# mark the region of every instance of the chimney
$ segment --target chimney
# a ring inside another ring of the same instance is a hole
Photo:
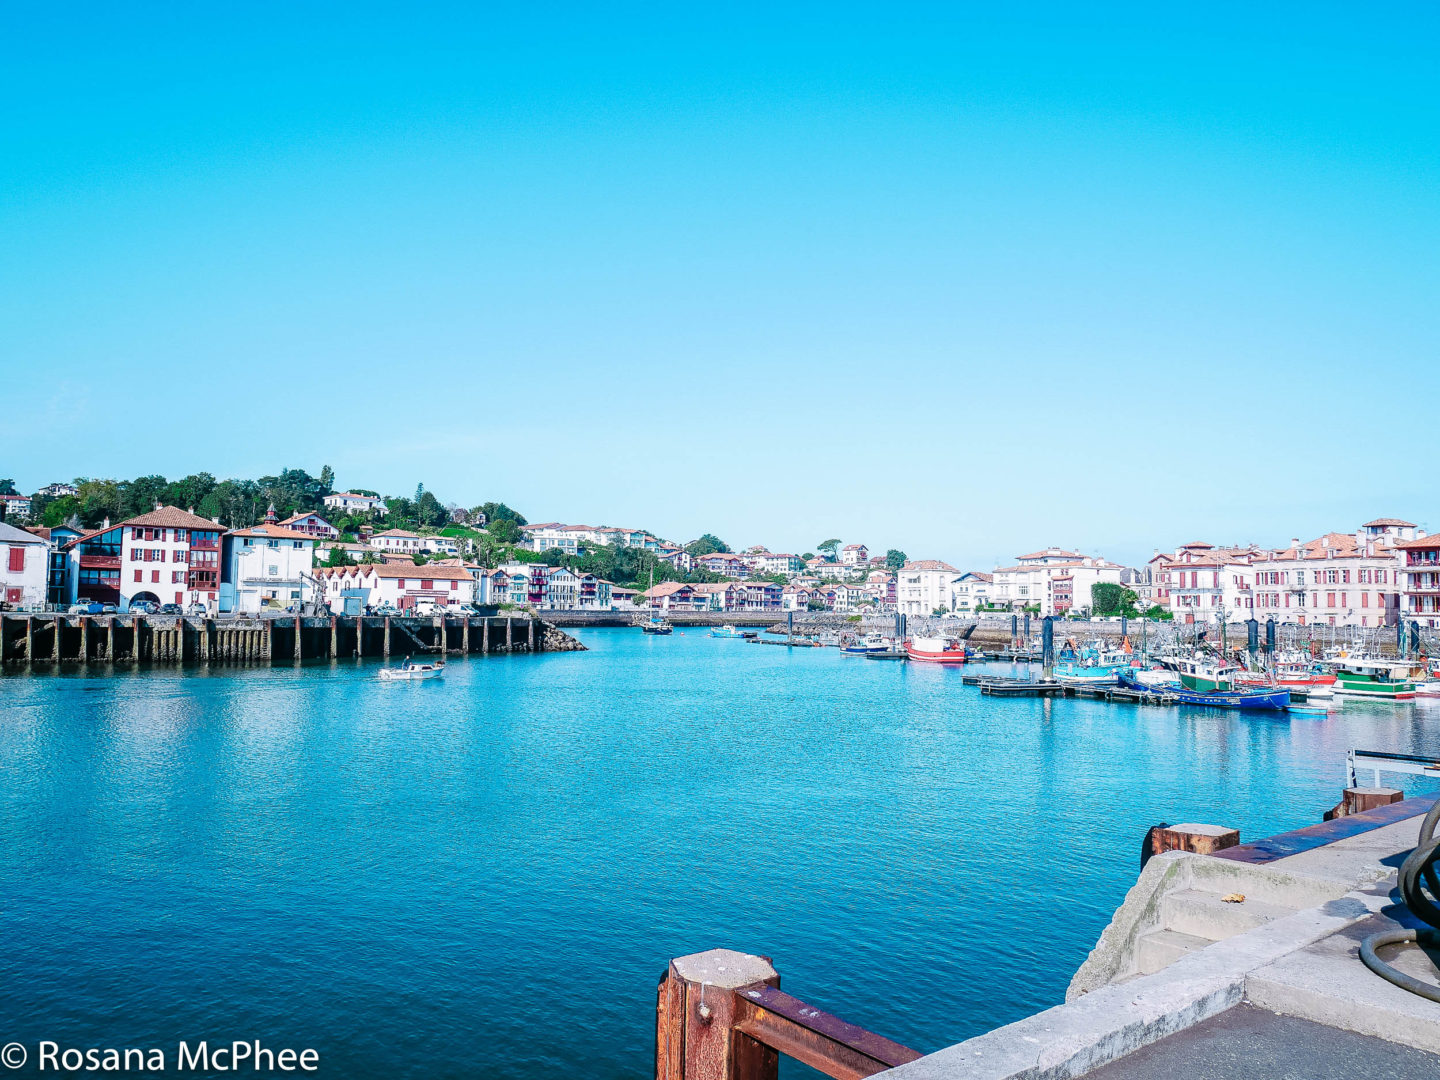
[[[108,515],[104,517],[101,528],[104,529],[109,528],[111,524],[111,520]]]
[[[1290,543],[1291,547],[1299,549],[1300,545],[1300,541],[1298,537],[1296,537],[1291,539]]]
[[[163,509],[161,502],[157,500],[154,504],[153,510],[158,511]]]

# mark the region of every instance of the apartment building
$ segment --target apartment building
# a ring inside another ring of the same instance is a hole
[[[71,541],[66,547],[70,560],[70,600],[92,600],[124,607],[139,599],[153,603],[199,604],[212,608],[217,604],[220,581],[221,528],[217,523],[173,506],[157,506],[154,511],[113,525],[106,524]]]

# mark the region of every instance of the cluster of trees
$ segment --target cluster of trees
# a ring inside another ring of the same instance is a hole
[[[1144,617],[1165,620],[1173,617],[1169,610],[1159,605],[1154,605],[1143,611],[1138,608],[1139,598],[1137,593],[1121,585],[1112,583],[1097,583],[1091,586],[1091,602],[1090,614],[1097,616],[1121,616],[1129,618]]]

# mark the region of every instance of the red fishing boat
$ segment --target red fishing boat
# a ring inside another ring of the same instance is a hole
[[[940,663],[945,664],[961,664],[982,659],[978,651],[969,646],[964,640],[946,636],[936,637],[916,637],[905,642],[907,658],[912,661]]]

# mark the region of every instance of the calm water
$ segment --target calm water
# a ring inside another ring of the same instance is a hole
[[[1135,875],[1140,837],[1158,819],[1234,824],[1251,838],[1314,822],[1338,797],[1348,747],[1440,753],[1440,709],[1348,703],[1328,720],[982,698],[953,671],[717,640],[694,631],[665,640],[616,629],[582,634],[592,652],[456,662],[441,683],[382,685],[372,663],[264,670],[0,678],[0,1040],[77,1046],[165,1046],[206,1037],[319,1048],[323,1074],[335,1077],[646,1077],[651,1069],[654,988],[669,956],[723,945],[773,956],[790,992],[926,1051],[1054,1004]]]

